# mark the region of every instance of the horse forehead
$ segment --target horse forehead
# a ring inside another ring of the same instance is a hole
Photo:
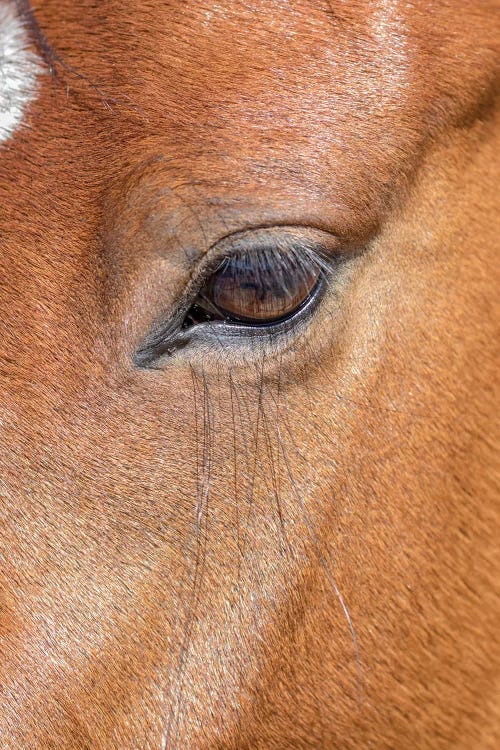
[[[302,141],[333,139],[351,130],[364,138],[366,131],[391,133],[396,129],[415,129],[415,122],[421,117],[420,129],[452,110],[466,109],[497,65],[499,15],[488,0],[477,9],[460,0],[450,10],[449,3],[424,0],[416,7],[401,0],[302,0],[292,3],[281,0],[229,0],[215,4],[209,0],[126,2],[107,2],[106,13],[96,16],[95,3],[78,4],[78,14],[73,3],[48,0],[52,15],[47,26],[51,40],[70,52],[69,60],[93,81],[110,82],[113,95],[127,99],[150,120],[150,133],[167,134],[168,128],[187,128],[186,136],[231,140],[231,132],[242,124],[251,129],[247,141],[258,131],[273,131],[273,125],[297,127]],[[286,142],[284,129],[272,145]],[[48,11],[39,9],[43,27]],[[431,111],[438,97],[441,105]]]
[[[192,182],[208,195],[230,196],[253,194],[262,182],[266,192],[287,189],[283,202],[302,194],[349,206],[355,224],[363,213],[369,226],[377,221],[378,208],[387,204],[387,194],[412,169],[423,143],[452,113],[460,113],[486,89],[492,66],[485,50],[495,50],[489,1],[472,13],[466,0],[458,0],[452,13],[447,3],[422,0],[417,9],[397,0],[299,0],[293,3],[275,0],[229,0],[215,4],[209,0],[133,1],[109,0],[104,14],[89,0],[76,5],[68,0],[48,0],[35,11],[43,32],[65,64],[69,88],[81,88],[83,79],[91,83],[81,101],[99,121],[99,127],[85,121],[60,98],[55,102],[48,75],[30,136],[34,148],[40,143],[58,156],[71,139],[85,153],[81,161],[95,175],[105,175],[98,139],[106,151],[112,149],[114,170],[120,181],[128,166],[145,163],[158,154],[166,156],[172,168],[164,184]],[[118,107],[121,117],[105,119],[101,97],[92,98],[96,86]],[[53,138],[65,130],[60,142]],[[72,69],[82,78],[70,76]]]
[[[163,72],[181,75],[184,67],[212,77],[218,63],[229,58],[242,60],[262,75],[265,61],[274,62],[274,68],[303,54],[308,67],[314,59],[325,61],[325,54],[336,71],[353,71],[361,60],[371,60],[371,65],[382,66],[405,62],[405,51],[409,46],[416,57],[431,56],[426,62],[445,65],[457,51],[470,53],[477,44],[478,35],[486,42],[494,42],[499,21],[497,0],[487,0],[475,9],[465,0],[457,0],[450,9],[450,3],[422,0],[417,7],[405,0],[298,0],[292,3],[282,0],[230,0],[216,4],[208,0],[186,0],[163,3],[152,0],[143,3],[111,1],[107,6],[107,14],[95,24],[93,4],[80,11],[93,26],[92,35],[97,38],[103,29],[115,34],[111,46],[127,48],[129,64],[136,54],[152,63],[170,62]],[[225,72],[243,74],[241,69],[229,68]],[[207,56],[212,64],[208,69],[204,66]],[[357,68],[359,76],[371,72]],[[460,61],[462,65],[468,62],[466,53]],[[310,68],[311,78],[320,72]]]
[[[422,108],[439,90],[463,102],[492,66],[498,46],[499,14],[495,10],[495,0],[488,0],[476,9],[464,0],[458,0],[450,11],[449,3],[424,0],[416,7],[404,0],[298,0],[292,4],[283,0],[229,0],[217,3],[205,0],[172,0],[168,3],[109,0],[105,14],[97,12],[95,3],[86,0],[76,6],[68,0],[49,0],[38,10],[42,26],[55,47],[92,80],[119,80],[124,95],[130,97],[148,115],[159,112],[163,119],[190,121],[200,128],[199,109],[227,118],[232,109],[253,115],[265,103],[280,119],[317,110],[320,102],[331,103],[325,93],[335,97],[335,107],[327,115],[341,120],[344,112],[363,111],[372,125],[375,116],[419,101]],[[0,0],[0,14],[8,14],[0,39],[11,58],[1,59],[3,77],[9,75],[11,89],[15,85],[15,99],[21,106],[33,87],[33,53],[26,50],[26,35],[14,8],[28,6],[10,0]]]
[[[401,0],[274,0],[229,0],[217,3],[206,0],[110,3],[102,28],[91,31],[92,13],[87,9],[83,26],[82,48],[102,33],[110,42],[109,56],[123,84],[118,96],[124,94],[148,118],[142,133],[148,137],[147,151],[170,154],[197,179],[204,180],[206,172],[221,176],[232,185],[258,170],[277,183],[292,178],[310,183],[316,194],[339,194],[352,205],[376,203],[381,183],[391,184],[393,176],[408,170],[423,142],[433,130],[474,104],[479,88],[486,89],[496,62],[492,17],[499,21],[489,2],[472,12],[466,0],[459,0],[451,10],[448,3],[424,0],[416,7]],[[97,79],[100,72],[99,53],[93,59]],[[235,154],[241,167],[233,178]],[[140,160],[143,153],[133,154],[131,160]]]
[[[88,174],[108,178],[101,153],[113,154],[112,165],[119,191],[129,165],[149,164],[152,157],[164,155],[171,171],[161,173],[160,188],[190,182],[196,185],[196,195],[216,196],[224,207],[234,196],[262,193],[261,203],[281,190],[283,205],[304,197],[308,214],[311,200],[337,205],[351,224],[372,226],[417,160],[423,142],[454,112],[462,112],[487,86],[493,64],[487,54],[496,50],[495,24],[499,15],[488,0],[472,11],[467,0],[458,0],[451,10],[448,3],[424,0],[416,7],[399,0],[250,0],[181,0],[160,1],[110,0],[102,13],[93,1],[47,0],[35,9],[42,31],[65,65],[62,76],[70,89],[78,89],[78,106],[71,97],[53,99],[54,87],[48,76],[31,122],[30,149],[54,155],[46,161],[57,166],[57,183],[65,197],[72,188],[74,163],[66,158],[68,142],[77,147]],[[96,88],[117,105],[120,117],[109,117]],[[210,217],[223,211],[218,203],[206,210]],[[87,109],[82,120],[80,105]]]

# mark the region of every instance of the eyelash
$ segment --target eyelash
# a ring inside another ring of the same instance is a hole
[[[246,236],[236,241],[227,249],[223,248],[209,257],[204,258],[195,272],[183,298],[167,324],[159,324],[134,356],[136,366],[146,368],[162,367],[161,359],[172,355],[183,348],[198,349],[217,348],[218,352],[235,354],[236,348],[241,355],[257,353],[266,356],[285,348],[307,324],[320,303],[336,269],[340,266],[342,258],[340,253],[328,254],[318,241],[297,238],[296,234],[288,236],[285,232],[281,237],[272,236],[263,241],[257,229],[255,240]],[[258,324],[222,319],[198,323],[183,328],[184,322],[198,295],[208,280],[234,258],[237,252],[261,261],[263,274],[269,266],[279,268],[280,282],[285,293],[298,274],[308,275],[318,272],[318,281],[305,301],[288,316],[275,322]]]

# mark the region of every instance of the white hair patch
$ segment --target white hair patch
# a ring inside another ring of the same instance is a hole
[[[0,1],[0,145],[13,136],[16,130],[22,123],[28,105],[34,98],[37,92],[37,76],[42,70],[41,60],[30,47],[30,41],[28,33],[13,3]]]

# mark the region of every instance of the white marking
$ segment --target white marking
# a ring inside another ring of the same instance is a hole
[[[34,99],[37,89],[37,76],[42,70],[41,60],[30,48],[31,44],[28,34],[17,11],[12,2],[0,2],[0,144],[10,138],[22,122],[27,106]]]

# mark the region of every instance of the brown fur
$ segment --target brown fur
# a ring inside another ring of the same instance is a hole
[[[36,5],[39,26],[58,58],[55,81],[47,71],[25,127],[0,150],[1,492],[0,600],[2,749],[58,750],[366,748],[496,750],[500,745],[500,520],[498,488],[498,278],[500,114],[498,104],[500,8],[497,0],[411,3],[355,0],[108,2],[44,0]],[[298,343],[280,354],[241,363],[231,349],[209,352],[158,371],[134,368],[132,356],[156,320],[175,304],[192,271],[192,260],[225,235],[257,226],[313,226],[335,234],[341,247],[363,248],[349,280],[327,299]]]

